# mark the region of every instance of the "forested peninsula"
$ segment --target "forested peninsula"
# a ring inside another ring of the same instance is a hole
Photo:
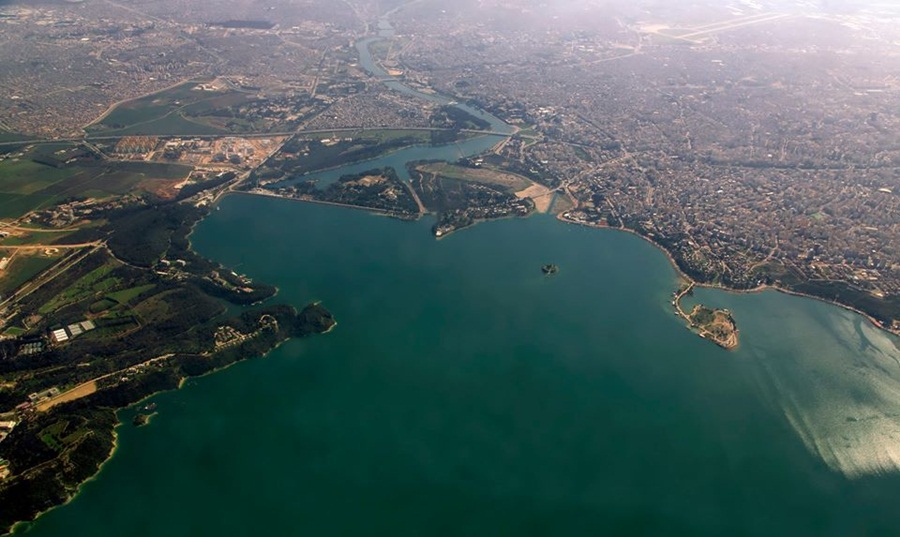
[[[170,200],[129,198],[92,209],[89,224],[64,237],[59,244],[90,244],[75,251],[60,271],[10,300],[11,326],[19,327],[20,335],[0,342],[0,370],[8,380],[0,394],[0,420],[7,425],[0,447],[0,468],[7,477],[0,482],[0,531],[7,532],[18,522],[33,520],[39,513],[68,501],[114,451],[118,411],[157,393],[178,388],[185,379],[216,371],[242,360],[262,356],[286,340],[329,331],[336,323],[328,309],[314,302],[299,311],[289,304],[269,304],[277,289],[248,278],[194,253],[188,240],[193,226],[209,213],[211,205],[182,197]]]

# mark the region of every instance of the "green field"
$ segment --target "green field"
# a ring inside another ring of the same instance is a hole
[[[4,130],[0,130],[0,143],[9,142],[14,142],[16,141],[33,139],[33,137],[17,133],[11,132]]]
[[[104,298],[90,305],[89,309],[90,313],[97,314],[108,310],[118,305],[118,303],[108,298]]]
[[[127,304],[142,294],[154,288],[155,284],[147,284],[144,285],[126,289],[107,295],[108,298],[120,304]]]
[[[116,280],[106,277],[110,272],[116,268],[116,263],[111,261],[86,274],[69,287],[42,306],[39,311],[43,315],[54,311],[65,305],[77,302],[97,293],[103,292],[113,287]]]
[[[63,167],[56,167],[45,164],[41,164],[38,160],[64,161],[74,155],[77,149],[72,144],[58,143],[52,143],[34,146],[24,151],[21,156],[0,161],[0,194],[25,195],[31,194],[74,175],[75,170]]]
[[[489,168],[472,168],[451,164],[444,162],[430,163],[417,166],[417,169],[425,173],[433,173],[443,177],[456,180],[480,183],[500,188],[512,193],[525,189],[531,186],[533,182],[519,175]]]
[[[27,255],[29,256],[18,256],[14,258],[6,269],[6,273],[0,281],[0,294],[5,295],[13,291],[51,266],[62,257],[60,256]]]
[[[106,135],[200,135],[227,134],[229,132],[218,128],[211,125],[190,120],[184,117],[177,112],[172,112],[149,121],[130,125],[123,128],[103,131],[97,134]]]
[[[386,129],[384,130],[378,130],[366,131],[359,134],[358,137],[366,139],[371,139],[381,143],[385,143],[399,139],[414,140],[418,143],[428,143],[431,138],[430,131],[412,130],[406,130]]]
[[[49,152],[43,147],[35,147],[17,160],[10,159],[0,162],[0,218],[17,218],[31,211],[49,207],[69,198],[103,198],[112,195],[121,195],[137,190],[141,182],[150,179],[164,179],[171,180],[185,178],[190,171],[189,167],[177,164],[134,162],[78,161],[68,164],[61,162],[56,166],[44,164],[35,161],[45,158]]]
[[[214,115],[214,111],[242,104],[254,99],[250,94],[234,91],[205,91],[193,89],[203,81],[190,81],[173,88],[122,103],[102,119],[87,128],[92,135],[195,135],[224,134],[231,132],[224,126],[225,121],[252,128],[252,124],[248,122],[239,122],[230,117]]]
[[[77,172],[71,168],[56,168],[48,166],[24,158],[22,159],[11,159],[0,163],[0,194],[24,195],[32,194],[70,177]]]
[[[121,128],[126,126],[157,119],[178,108],[197,100],[197,96],[206,93],[192,89],[198,84],[204,81],[189,81],[175,87],[122,103],[113,110],[104,118],[87,128],[91,130],[104,130],[114,128]]]

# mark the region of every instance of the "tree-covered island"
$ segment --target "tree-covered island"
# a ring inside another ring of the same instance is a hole
[[[698,303],[688,313],[682,308],[681,301],[685,296],[692,295],[695,284],[691,283],[676,291],[672,303],[675,308],[675,313],[687,321],[691,329],[701,337],[709,340],[726,350],[732,350],[738,347],[739,341],[738,336],[739,332],[734,319],[730,311],[723,309],[715,309]]]

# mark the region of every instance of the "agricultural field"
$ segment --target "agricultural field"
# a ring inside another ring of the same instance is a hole
[[[97,136],[122,135],[202,135],[225,134],[236,131],[251,130],[257,125],[247,121],[237,123],[221,111],[255,100],[253,95],[220,87],[216,89],[197,89],[204,81],[190,81],[163,91],[122,103],[87,128],[88,133]]]
[[[0,271],[0,296],[5,296],[18,288],[57,262],[64,254],[58,251],[49,255],[42,251],[13,255],[6,268]]]
[[[0,129],[0,143],[13,142],[32,139],[33,137]]]
[[[165,163],[125,162],[106,161],[87,150],[73,146],[62,146],[49,144],[29,148],[0,162],[0,218],[18,218],[31,211],[50,207],[68,199],[103,198],[139,191],[154,193],[164,189],[162,183],[180,181],[188,176],[190,167]]]
[[[41,306],[39,313],[46,314],[57,310],[65,305],[76,303],[91,297],[100,298],[104,292],[111,290],[118,284],[118,280],[109,274],[118,266],[117,262],[110,259],[103,264],[84,275],[73,283],[61,293],[57,294],[50,300]]]
[[[519,175],[488,168],[473,168],[455,165],[444,162],[416,165],[416,170],[424,174],[431,174],[446,178],[479,183],[499,188],[511,193],[519,192],[533,186],[533,182]]]
[[[109,294],[104,298],[122,305],[127,305],[141,295],[155,288],[155,284],[146,284],[120,290]]]

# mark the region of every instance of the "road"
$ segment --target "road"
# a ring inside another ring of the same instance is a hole
[[[105,245],[100,243],[90,248],[85,248],[71,255],[45,271],[19,288],[11,295],[0,302],[0,312],[10,306],[15,306],[17,302],[53,279],[62,274],[94,252]]]
[[[41,412],[47,411],[55,405],[76,400],[96,392],[98,388],[97,383],[104,379],[130,372],[136,369],[149,365],[153,363],[171,358],[175,354],[169,353],[145,361],[113,372],[102,375],[82,383],[75,387],[57,396],[42,402],[37,405],[37,410]]]
[[[452,129],[425,127],[401,127],[391,128],[377,127],[373,128],[351,127],[345,128],[315,129],[304,129],[293,131],[288,131],[257,133],[200,134],[184,133],[176,135],[157,135],[160,139],[181,138],[216,139],[228,137],[245,138],[264,138],[284,136],[338,133],[346,133],[393,130],[430,132],[437,131],[448,131]],[[0,147],[7,146],[33,145],[66,142],[78,143],[83,142],[98,142],[117,141],[123,138],[135,135],[110,135],[108,136],[86,136],[45,139],[24,139],[0,142]],[[490,130],[460,129],[464,133],[491,135],[509,137],[509,133],[499,132]],[[540,137],[525,135],[518,136],[529,139],[540,139]]]
[[[676,295],[673,301],[673,305],[675,306],[677,314],[682,317],[686,320],[690,322],[690,316],[685,312],[681,306],[681,302],[682,298],[692,292],[695,286],[695,282],[690,282],[690,284]]]
[[[90,247],[102,246],[103,242],[99,241],[71,244],[51,244],[43,245],[39,244],[29,245],[6,245],[0,244],[0,250],[15,250],[19,251],[40,250],[75,250]]]

